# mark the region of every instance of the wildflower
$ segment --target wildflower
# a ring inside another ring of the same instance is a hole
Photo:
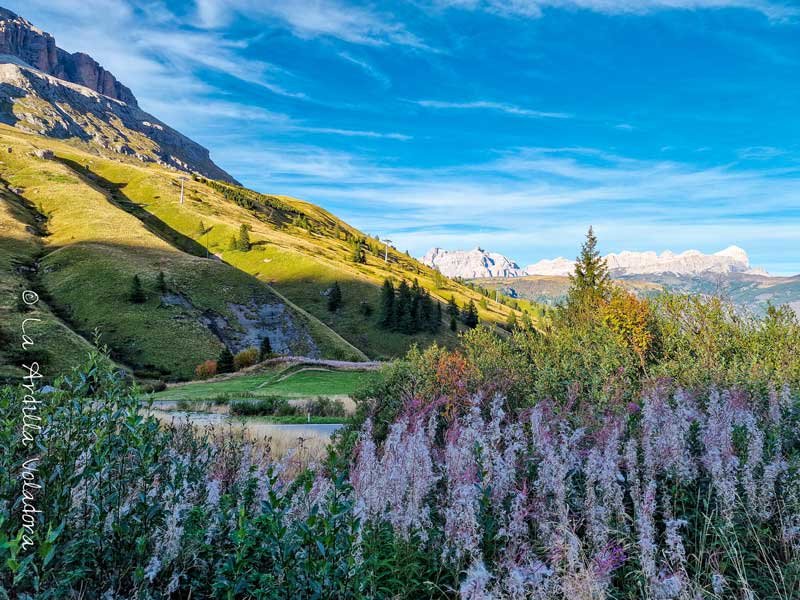
[[[471,565],[467,572],[466,576],[459,589],[459,595],[462,600],[490,600],[493,596],[487,589],[492,577],[482,560],[475,560]]]

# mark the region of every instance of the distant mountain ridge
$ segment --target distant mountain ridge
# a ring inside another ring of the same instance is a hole
[[[751,268],[748,255],[743,249],[736,246],[731,246],[713,254],[705,254],[696,250],[687,250],[677,254],[668,250],[658,254],[652,251],[644,252],[625,251],[608,254],[605,258],[611,274],[616,277],[668,274],[683,276],[703,276],[736,273],[768,276],[765,270]],[[562,257],[542,260],[521,269],[517,263],[502,254],[489,252],[479,248],[467,251],[448,251],[433,247],[422,259],[424,263],[440,270],[444,275],[467,279],[493,277],[520,277],[528,275],[565,276],[574,271],[574,261]]]
[[[449,277],[459,277],[467,279],[490,277],[516,277],[525,275],[524,271],[513,261],[501,254],[488,252],[479,247],[466,251],[449,251],[438,248],[433,248],[420,260],[425,264],[438,270],[443,274]]]
[[[207,149],[140,109],[133,93],[88,55],[81,53],[71,54],[57,47],[54,38],[12,12],[0,6],[0,121],[23,131],[57,138],[79,140],[100,153],[114,153],[229,182],[236,183],[235,179],[211,160]]]

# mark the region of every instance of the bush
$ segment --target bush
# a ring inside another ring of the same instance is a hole
[[[255,364],[259,361],[260,353],[259,349],[254,347],[250,347],[239,352],[235,355],[233,360],[234,368],[237,371]]]
[[[319,396],[308,403],[306,410],[311,416],[326,417],[344,417],[346,414],[344,405],[341,400],[333,399],[327,397]]]
[[[213,360],[207,360],[199,364],[195,369],[195,376],[199,379],[206,379],[215,376],[218,368],[217,361]]]
[[[291,408],[287,399],[279,396],[267,396],[255,399],[235,400],[230,403],[229,408],[231,414],[245,416],[273,416],[286,411],[286,407]],[[295,414],[291,412],[288,414]]]

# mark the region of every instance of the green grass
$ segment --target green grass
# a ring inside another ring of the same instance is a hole
[[[66,333],[46,332],[54,347],[49,366],[61,372],[77,361],[81,337],[89,339],[98,327],[114,358],[131,367],[140,377],[172,379],[191,378],[196,365],[207,358],[216,358],[222,347],[218,338],[200,322],[200,316],[211,311],[235,322],[227,304],[269,303],[286,304],[285,299],[255,277],[220,261],[192,255],[198,244],[155,218],[151,219],[125,205],[124,187],[110,189],[80,165],[95,165],[104,159],[81,154],[57,141],[19,133],[2,126],[0,139],[12,149],[0,164],[0,175],[10,186],[21,188],[24,202],[14,204],[12,195],[4,191],[0,221],[0,254],[6,249],[3,287],[13,292],[3,296],[6,303],[25,282],[13,277],[16,263],[29,264],[42,259],[37,280],[41,294],[64,320],[55,320]],[[322,356],[358,360],[365,356],[308,313],[290,304],[287,314],[299,331],[307,331]],[[163,271],[170,291],[178,292],[191,302],[192,308],[164,305],[155,284],[159,273]],[[27,233],[35,208],[47,214],[47,237],[43,238]],[[144,304],[131,304],[128,294],[134,274],[142,279],[148,298]],[[35,145],[41,148],[44,142],[68,162],[40,160],[30,155]],[[313,350],[299,334],[290,347],[291,353],[303,355]],[[135,167],[107,160],[135,180],[140,171]],[[14,368],[0,370],[0,374],[14,374]],[[60,338],[73,338],[67,343],[54,343]]]
[[[154,395],[156,401],[201,401],[224,397],[230,400],[278,395],[301,398],[306,397],[350,395],[376,375],[374,371],[314,370],[295,370],[290,368],[289,372],[281,371],[249,375],[242,375],[219,381],[190,383],[173,386]]]
[[[348,421],[348,417],[321,417],[313,416],[309,418],[303,415],[293,415],[291,416],[268,416],[242,417],[249,420],[254,419],[262,422],[278,424],[295,424],[299,425],[306,424],[343,424]]]

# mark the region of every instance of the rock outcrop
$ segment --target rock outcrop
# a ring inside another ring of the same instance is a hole
[[[79,140],[92,146],[102,153],[124,155],[146,162],[154,162],[187,172],[235,183],[235,179],[212,161],[207,149],[140,109],[133,94],[89,56],[81,53],[69,54],[57,47],[52,37],[34,27],[26,20],[0,7],[0,121],[25,131],[55,138]]]
[[[676,254],[668,250],[658,254],[652,251],[646,252],[634,252],[626,251],[608,254],[605,258],[611,274],[619,277],[633,275],[664,274],[685,275],[703,275],[737,273],[766,274],[762,269],[751,269],[747,252],[736,246],[731,246],[713,254],[705,254],[695,250],[689,250]],[[560,257],[553,260],[544,260],[526,267],[526,273],[533,275],[567,275],[573,271],[574,262]]]
[[[501,254],[488,252],[480,248],[476,248],[468,251],[447,251],[440,248],[433,248],[421,259],[423,263],[439,270],[444,276],[468,279],[488,277],[517,277],[525,274],[516,263]]]
[[[136,106],[137,102],[131,90],[118,81],[115,77],[90,56],[80,52],[70,53],[56,46],[54,38],[49,34],[37,28],[25,19],[0,6],[0,54],[15,56],[36,69],[60,79],[81,85],[106,96]]]

